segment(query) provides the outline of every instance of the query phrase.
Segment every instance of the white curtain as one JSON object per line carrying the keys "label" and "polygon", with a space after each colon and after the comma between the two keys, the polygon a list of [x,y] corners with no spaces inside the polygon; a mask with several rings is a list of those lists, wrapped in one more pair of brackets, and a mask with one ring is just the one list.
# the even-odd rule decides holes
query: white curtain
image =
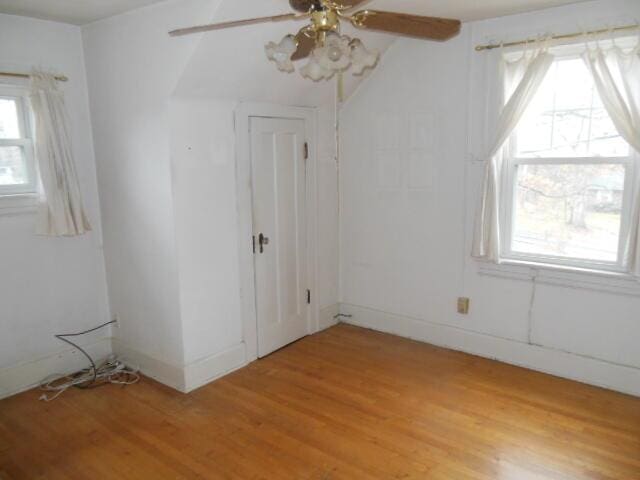
{"label": "white curtain", "polygon": [[[596,44],[595,48],[589,44],[583,58],[593,76],[595,84],[605,107],[620,135],[640,154],[640,45],[630,51],[626,51],[616,46],[605,49]],[[633,229],[626,242],[624,251],[625,259],[636,275],[640,276],[640,234],[637,227],[640,222],[640,185],[636,185],[632,212],[635,220]]]}
{"label": "white curtain", "polygon": [[38,206],[37,234],[53,236],[72,236],[81,235],[91,230],[83,205],[80,189],[73,158],[66,118],[63,93],[59,90],[55,76],[46,73],[33,72],[31,76],[31,84],[30,99],[35,119],[35,151],[41,182],[40,195]]}
{"label": "white curtain", "polygon": [[500,251],[500,217],[499,213],[500,197],[500,183],[502,178],[503,158],[502,150],[505,143],[519,122],[546,75],[553,61],[553,56],[544,48],[531,52],[526,52],[518,61],[508,62],[503,57],[503,65],[505,77],[505,93],[504,98],[508,100],[502,110],[497,123],[495,139],[490,150],[485,168],[480,202],[476,216],[472,249],[472,256],[479,259],[498,262]]}

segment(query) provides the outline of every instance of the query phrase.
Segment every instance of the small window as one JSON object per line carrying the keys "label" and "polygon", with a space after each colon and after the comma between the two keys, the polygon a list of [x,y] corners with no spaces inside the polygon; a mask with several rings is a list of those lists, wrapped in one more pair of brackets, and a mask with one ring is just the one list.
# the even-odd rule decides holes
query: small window
{"label": "small window", "polygon": [[618,133],[603,105],[587,66],[579,56],[557,57],[507,145],[506,191],[504,207],[503,257],[516,260],[613,271],[626,271],[623,252],[624,241],[630,230],[632,221],[631,202],[635,176],[634,151]]}
{"label": "small window", "polygon": [[31,117],[26,92],[20,88],[0,85],[0,196],[15,195],[35,192],[35,185],[34,150],[31,123]]}

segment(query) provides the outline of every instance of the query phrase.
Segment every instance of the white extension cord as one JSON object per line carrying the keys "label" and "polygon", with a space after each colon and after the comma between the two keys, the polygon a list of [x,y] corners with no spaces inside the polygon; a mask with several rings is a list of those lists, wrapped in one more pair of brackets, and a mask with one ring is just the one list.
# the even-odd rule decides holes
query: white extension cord
{"label": "white extension cord", "polygon": [[55,374],[44,379],[39,387],[46,392],[56,392],[50,395],[45,393],[40,396],[40,400],[48,402],[55,399],[71,387],[87,389],[110,383],[114,384],[129,385],[138,382],[140,378],[138,371],[130,368],[120,361],[114,355],[110,356],[98,366],[86,351],[67,337],[81,336],[103,328],[109,325],[117,323],[117,319],[87,330],[81,332],[55,335],[56,338],[72,346],[84,355],[90,363],[90,367],[69,375]]}
{"label": "white extension cord", "polygon": [[114,355],[110,355],[104,362],[95,367],[95,376],[92,366],[70,375],[62,375],[56,374],[48,377],[40,383],[40,388],[47,392],[56,392],[52,394],[44,393],[38,399],[48,402],[54,400],[68,389],[72,387],[85,388],[90,388],[108,383],[115,384],[128,385],[133,384],[139,381],[140,377],[137,370],[133,370],[120,361]]}

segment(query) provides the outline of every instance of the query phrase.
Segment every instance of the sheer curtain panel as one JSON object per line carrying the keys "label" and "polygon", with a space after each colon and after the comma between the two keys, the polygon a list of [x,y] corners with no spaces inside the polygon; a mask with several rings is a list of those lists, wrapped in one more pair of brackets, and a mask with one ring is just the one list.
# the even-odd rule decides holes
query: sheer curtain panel
{"label": "sheer curtain panel", "polygon": [[73,157],[65,109],[63,93],[58,87],[55,77],[51,74],[40,72],[33,72],[31,76],[30,100],[35,119],[35,152],[41,181],[38,204],[37,233],[50,236],[74,236],[81,235],[91,230],[85,211]]}
{"label": "sheer curtain panel", "polygon": [[545,77],[553,61],[553,56],[544,48],[540,48],[534,51],[526,51],[518,61],[509,62],[503,56],[502,61],[505,77],[504,87],[506,103],[500,114],[497,124],[495,138],[485,166],[481,196],[475,220],[472,250],[472,256],[479,259],[499,263],[500,253],[500,186],[502,177],[503,159],[503,146],[517,125]]}
{"label": "sheer curtain panel", "polygon": [[[589,43],[582,57],[593,76],[596,87],[604,105],[618,132],[639,155],[640,152],[640,38],[637,46],[630,50],[625,50],[616,46],[605,48],[596,42],[595,47]],[[635,184],[632,213],[634,219],[633,226],[626,242],[624,253],[626,262],[636,276],[640,276],[640,185]],[[640,168],[639,163],[635,169]]]}

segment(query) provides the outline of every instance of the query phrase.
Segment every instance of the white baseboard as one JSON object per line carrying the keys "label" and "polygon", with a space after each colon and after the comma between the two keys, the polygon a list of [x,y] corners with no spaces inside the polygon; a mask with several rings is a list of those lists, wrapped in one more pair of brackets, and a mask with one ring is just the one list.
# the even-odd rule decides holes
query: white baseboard
{"label": "white baseboard", "polygon": [[156,359],[129,346],[117,338],[112,338],[113,351],[118,357],[122,361],[131,367],[139,369],[141,373],[181,392],[185,392],[185,380],[184,369],[179,366],[171,365],[160,360]]}
{"label": "white baseboard", "polygon": [[332,326],[336,325],[339,321],[335,318],[339,313],[339,304],[334,304],[321,308],[319,314],[318,326],[320,331],[324,330]]}
{"label": "white baseboard", "polygon": [[184,366],[176,366],[163,362],[126,345],[115,337],[113,343],[114,353],[129,366],[139,369],[141,373],[183,393],[187,393],[246,365],[246,355],[245,344],[241,343],[224,351],[196,361]]}
{"label": "white baseboard", "polygon": [[353,315],[345,319],[347,323],[409,338],[523,367],[640,397],[640,369],[629,366],[614,364],[606,361],[545,347],[515,341],[458,328],[379,311],[360,306],[348,304],[340,304],[340,313]]}
{"label": "white baseboard", "polygon": [[[6,368],[0,369],[0,399],[37,387],[43,379],[53,374],[65,374],[72,373],[88,366],[88,362],[85,356],[77,349],[70,348],[52,355]],[[102,360],[112,353],[111,337],[104,337],[94,342],[81,346],[92,358]]]}
{"label": "white baseboard", "polygon": [[[103,359],[112,353],[129,366],[139,369],[141,373],[179,391],[187,393],[246,365],[246,353],[245,344],[241,343],[224,351],[182,367],[168,364],[132,348],[117,338],[105,337],[95,342],[81,346],[95,359]],[[46,377],[55,373],[64,374],[75,372],[87,366],[87,359],[77,349],[70,349],[32,361],[9,367],[0,369],[0,399],[8,397],[37,386]]]}
{"label": "white baseboard", "polygon": [[187,393],[192,391],[246,365],[246,350],[244,342],[239,344],[224,351],[194,362],[188,365],[184,369],[184,392]]}

